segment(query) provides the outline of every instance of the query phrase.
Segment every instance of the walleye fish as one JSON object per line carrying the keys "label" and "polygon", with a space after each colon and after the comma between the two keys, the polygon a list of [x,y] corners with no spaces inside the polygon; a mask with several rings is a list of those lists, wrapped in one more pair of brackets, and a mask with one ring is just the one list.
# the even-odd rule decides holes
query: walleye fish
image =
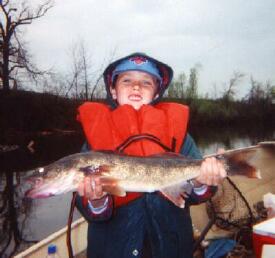
{"label": "walleye fish", "polygon": [[[85,153],[79,153],[67,156],[43,168],[39,168],[36,172],[30,179],[33,183],[31,189],[25,193],[28,198],[45,198],[56,195],[75,190],[84,177],[93,174],[99,176],[104,191],[117,196],[125,196],[127,192],[152,192],[159,191],[171,201],[179,207],[184,207],[184,192],[186,192],[186,182],[198,176],[200,171],[200,167],[203,160],[196,160],[188,159],[180,155],[159,155],[147,157],[141,157],[129,156],[105,152],[90,151]],[[274,164],[275,158],[275,141],[270,142],[262,142],[257,145],[244,148],[226,151],[222,154],[209,155],[208,157],[213,156],[223,162],[228,175],[238,175],[250,178],[261,178],[261,167],[275,170]]]}

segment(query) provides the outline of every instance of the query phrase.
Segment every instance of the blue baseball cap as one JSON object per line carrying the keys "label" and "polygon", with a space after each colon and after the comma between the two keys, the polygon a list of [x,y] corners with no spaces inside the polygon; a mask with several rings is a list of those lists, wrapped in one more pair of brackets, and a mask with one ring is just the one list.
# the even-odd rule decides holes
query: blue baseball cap
{"label": "blue baseball cap", "polygon": [[124,60],[116,66],[112,73],[112,84],[113,82],[115,77],[121,73],[128,71],[140,71],[145,72],[153,76],[159,80],[161,86],[162,80],[162,78],[158,69],[154,63],[146,58],[142,56],[134,56],[133,57],[129,57],[129,58]]}
{"label": "blue baseball cap", "polygon": [[116,76],[123,72],[130,71],[140,71],[145,72],[155,77],[159,81],[158,98],[154,100],[154,103],[159,101],[168,87],[173,77],[173,71],[171,67],[166,64],[159,61],[143,53],[139,53],[137,52],[122,58],[109,64],[105,70],[103,74],[106,89],[107,93],[107,98],[112,106],[116,107],[117,105],[115,101],[112,98],[110,90],[110,87],[114,87],[113,83]]}

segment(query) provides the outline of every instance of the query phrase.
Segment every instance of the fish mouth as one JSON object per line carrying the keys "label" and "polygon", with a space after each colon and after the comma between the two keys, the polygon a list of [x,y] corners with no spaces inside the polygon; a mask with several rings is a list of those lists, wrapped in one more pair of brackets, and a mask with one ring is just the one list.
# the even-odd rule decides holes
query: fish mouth
{"label": "fish mouth", "polygon": [[44,182],[43,178],[39,177],[31,177],[26,180],[26,185],[28,185],[28,189],[25,193],[25,197],[33,199],[38,199],[47,198],[53,196],[54,194],[46,188]]}
{"label": "fish mouth", "polygon": [[38,186],[43,184],[43,178],[41,177],[30,177],[26,179],[25,180],[26,183],[31,185],[32,186]]}
{"label": "fish mouth", "polygon": [[43,177],[30,178],[27,180],[28,182],[26,185],[25,197],[27,198],[34,199],[42,199],[47,198],[65,193],[75,188],[77,188],[74,184],[74,180],[75,176],[72,172],[69,176],[60,178],[59,179],[55,178],[41,178]]}
{"label": "fish mouth", "polygon": [[40,192],[36,190],[38,189],[30,189],[25,192],[25,197],[32,199],[41,199],[48,198],[52,196],[54,196],[54,194],[50,192]]}

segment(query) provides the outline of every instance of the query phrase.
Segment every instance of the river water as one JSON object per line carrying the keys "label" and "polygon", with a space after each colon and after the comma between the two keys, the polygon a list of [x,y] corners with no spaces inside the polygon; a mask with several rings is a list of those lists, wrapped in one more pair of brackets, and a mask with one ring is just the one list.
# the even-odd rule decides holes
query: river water
{"label": "river water", "polygon": [[[28,200],[24,198],[24,188],[21,183],[26,175],[31,173],[32,169],[38,166],[42,166],[68,154],[78,152],[83,142],[83,138],[78,135],[69,135],[65,136],[49,136],[42,139],[35,139],[35,151],[30,153],[29,149],[22,150],[16,149],[11,152],[5,151],[4,156],[1,161],[0,186],[0,257],[10,257],[16,253],[25,249],[32,244],[32,241],[38,241],[46,237],[50,234],[65,226],[67,222],[72,194],[71,193],[46,199]],[[275,139],[275,130],[253,130],[243,132],[238,134],[235,130],[226,130],[222,133],[207,132],[204,130],[199,134],[194,133],[196,141],[203,155],[214,153],[220,148],[230,149],[253,145],[258,142],[262,141]],[[75,210],[74,219],[80,218],[79,213]]]}

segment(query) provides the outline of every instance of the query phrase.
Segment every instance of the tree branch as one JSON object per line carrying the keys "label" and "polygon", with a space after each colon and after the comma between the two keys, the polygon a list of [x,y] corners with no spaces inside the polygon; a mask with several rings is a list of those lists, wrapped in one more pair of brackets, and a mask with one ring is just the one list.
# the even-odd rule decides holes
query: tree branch
{"label": "tree branch", "polygon": [[3,90],[9,90],[10,87],[9,82],[10,78],[14,76],[15,81],[21,79],[17,76],[17,72],[21,70],[25,70],[30,78],[37,81],[38,77],[43,75],[47,73],[47,71],[41,71],[37,69],[35,65],[31,63],[31,57],[28,53],[26,48],[16,35],[20,33],[19,26],[31,24],[33,20],[40,18],[46,14],[53,6],[53,0],[43,0],[44,3],[37,4],[37,8],[32,8],[33,5],[29,2],[25,1],[18,1],[2,0],[0,6],[0,12],[3,14],[0,18],[0,44],[0,49],[3,60],[3,64],[1,64],[2,71],[3,85]]}
{"label": "tree branch", "polygon": [[29,8],[27,7],[23,8],[21,11],[17,20],[17,22],[15,22],[14,27],[19,27],[17,26],[22,25],[31,24],[33,20],[40,18],[45,15],[48,11],[50,9],[53,7],[53,3],[52,0],[49,0],[43,4],[39,5],[37,9],[34,13],[30,12]]}

